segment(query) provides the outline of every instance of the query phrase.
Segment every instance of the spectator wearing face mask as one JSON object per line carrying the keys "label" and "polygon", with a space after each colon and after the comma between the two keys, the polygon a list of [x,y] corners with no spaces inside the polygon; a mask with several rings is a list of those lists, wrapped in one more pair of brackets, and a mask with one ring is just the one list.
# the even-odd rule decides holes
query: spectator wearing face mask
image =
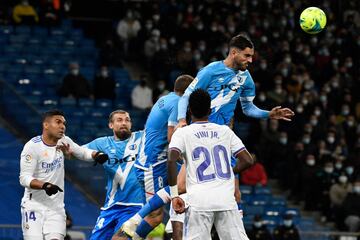
{"label": "spectator wearing face mask", "polygon": [[290,214],[286,214],[283,219],[283,224],[275,228],[273,234],[273,239],[276,240],[300,240],[300,237],[299,232],[296,226],[294,225],[293,220],[293,216]]}
{"label": "spectator wearing face mask", "polygon": [[360,180],[358,179],[353,183],[353,187],[352,192],[347,195],[342,205],[342,210],[344,214],[344,223],[348,231],[352,232],[356,232],[359,231],[360,227]]}
{"label": "spectator wearing face mask", "polygon": [[166,89],[166,85],[165,81],[161,80],[157,83],[157,84],[156,88],[153,91],[152,96],[153,104],[155,104],[155,103],[159,98],[168,94],[170,92]]}
{"label": "spectator wearing face mask", "polygon": [[355,180],[354,167],[352,164],[347,164],[345,168],[345,173],[349,180],[351,182]]}
{"label": "spectator wearing face mask", "polygon": [[288,188],[289,186],[289,181],[288,183],[289,175],[290,174],[287,174],[291,168],[291,164],[293,164],[291,160],[291,152],[293,151],[289,142],[287,132],[283,131],[279,132],[279,137],[277,142],[274,146],[272,154],[272,159],[274,159],[273,163],[274,167],[274,176],[279,179],[281,187]]}
{"label": "spectator wearing face mask", "polygon": [[343,174],[338,177],[338,181],[334,184],[331,186],[330,191],[331,211],[333,214],[334,219],[339,229],[343,229],[343,221],[338,221],[340,220],[342,215],[342,211],[341,207],[349,192],[351,192],[352,188],[352,184],[348,181],[348,177],[344,174]]}
{"label": "spectator wearing face mask", "polygon": [[80,98],[85,98],[92,97],[92,93],[90,85],[88,81],[85,77],[81,75],[80,71],[80,67],[78,63],[71,63],[69,66],[69,72],[64,78],[61,86],[59,91],[59,95],[62,97],[72,97],[77,99]]}
{"label": "spectator wearing face mask", "polygon": [[107,66],[102,66],[98,75],[95,77],[94,82],[94,95],[95,99],[106,99],[115,100],[115,82],[114,78],[110,75],[109,70]]}
{"label": "spectator wearing face mask", "polygon": [[147,110],[151,108],[153,104],[152,99],[152,91],[147,85],[147,77],[142,75],[142,79],[141,79],[139,84],[132,90],[131,96],[132,106],[140,110]]}
{"label": "spectator wearing face mask", "polygon": [[319,170],[316,175],[317,179],[316,183],[314,184],[318,185],[317,198],[323,215],[322,217],[322,221],[326,221],[326,219],[330,219],[331,216],[330,211],[330,202],[329,191],[331,186],[335,183],[338,178],[338,176],[335,172],[334,170],[334,166],[332,161],[329,160],[324,164],[323,169]]}
{"label": "spectator wearing face mask", "polygon": [[269,230],[267,228],[265,224],[263,224],[263,221],[260,215],[255,215],[254,217],[254,221],[252,225],[252,229],[251,230],[247,232],[249,239],[254,240],[271,240],[272,238],[272,237]]}
{"label": "spectator wearing face mask", "polygon": [[305,203],[305,210],[314,210],[318,209],[318,201],[317,197],[318,189],[316,182],[316,172],[318,171],[318,167],[316,165],[316,160],[314,155],[310,154],[308,154],[305,159],[305,162],[301,169],[301,173],[300,180],[301,184],[299,184],[299,189],[298,189],[301,193],[302,199],[304,199]]}

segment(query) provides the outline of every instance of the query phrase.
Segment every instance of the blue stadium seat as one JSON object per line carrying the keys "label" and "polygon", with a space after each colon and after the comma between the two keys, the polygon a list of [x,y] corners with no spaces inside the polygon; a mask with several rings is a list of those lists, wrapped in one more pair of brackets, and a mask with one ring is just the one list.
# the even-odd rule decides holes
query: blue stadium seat
{"label": "blue stadium seat", "polygon": [[112,100],[108,99],[97,99],[95,102],[95,106],[101,108],[112,108],[113,103]]}
{"label": "blue stadium seat", "polygon": [[80,99],[79,100],[79,106],[82,107],[93,107],[94,105],[94,101],[92,99],[88,98],[82,98]]}
{"label": "blue stadium seat", "polygon": [[28,26],[20,25],[15,27],[15,32],[18,34],[23,34],[30,35],[31,31],[31,28]]}
{"label": "blue stadium seat", "polygon": [[38,26],[35,26],[32,31],[33,33],[32,37],[33,36],[40,37],[47,37],[48,33],[48,30],[46,28]]}
{"label": "blue stadium seat", "polygon": [[266,206],[264,211],[266,216],[282,216],[285,209],[285,207],[281,206]]}
{"label": "blue stadium seat", "polygon": [[285,197],[272,197],[270,200],[269,204],[273,205],[274,206],[286,206],[287,204],[286,205],[286,201]]}
{"label": "blue stadium seat", "polygon": [[270,228],[274,228],[281,223],[282,219],[280,216],[271,216],[265,215],[261,218],[263,219],[263,223],[268,227]]}
{"label": "blue stadium seat", "polygon": [[292,217],[300,217],[300,212],[298,208],[286,208],[284,212],[284,214],[290,214],[294,216]]}
{"label": "blue stadium seat", "polygon": [[60,104],[63,106],[68,106],[75,107],[77,103],[76,104],[76,99],[73,98],[63,97],[61,98],[60,99]]}
{"label": "blue stadium seat", "polygon": [[253,187],[248,185],[240,185],[240,192],[243,194],[252,194],[253,190]]}
{"label": "blue stadium seat", "polygon": [[253,201],[252,200],[253,195],[249,194],[242,194],[241,197],[241,203],[244,204],[249,204]]}
{"label": "blue stadium seat", "polygon": [[264,194],[266,195],[262,195],[258,194],[260,195],[253,195],[251,202],[252,205],[267,205],[271,197],[270,195]]}
{"label": "blue stadium seat", "polygon": [[269,187],[265,186],[255,186],[254,189],[254,194],[264,194],[262,195],[267,194],[271,194],[271,189]]}
{"label": "blue stadium seat", "polygon": [[263,215],[264,211],[264,206],[256,205],[244,205],[243,208],[245,217],[246,216],[251,215],[255,215],[260,214],[258,215]]}

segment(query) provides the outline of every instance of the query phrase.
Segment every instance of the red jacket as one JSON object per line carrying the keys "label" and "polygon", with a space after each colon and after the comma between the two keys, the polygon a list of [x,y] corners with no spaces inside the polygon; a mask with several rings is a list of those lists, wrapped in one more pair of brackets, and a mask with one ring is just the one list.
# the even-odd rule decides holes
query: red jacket
{"label": "red jacket", "polygon": [[251,185],[255,185],[259,184],[263,185],[263,186],[267,184],[267,175],[264,168],[262,164],[258,163],[254,163],[256,164],[241,173],[241,182],[242,184]]}

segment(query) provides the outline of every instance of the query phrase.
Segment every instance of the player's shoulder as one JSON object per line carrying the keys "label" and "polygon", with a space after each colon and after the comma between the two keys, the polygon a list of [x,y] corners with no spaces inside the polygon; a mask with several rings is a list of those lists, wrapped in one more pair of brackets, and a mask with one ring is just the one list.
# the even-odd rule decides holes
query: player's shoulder
{"label": "player's shoulder", "polygon": [[42,138],[41,135],[39,135],[34,137],[29,141],[27,142],[29,143],[41,143],[42,142]]}
{"label": "player's shoulder", "polygon": [[144,132],[144,130],[138,130],[140,131],[136,131],[132,132],[132,136],[136,139],[141,138],[143,136]]}
{"label": "player's shoulder", "polygon": [[37,136],[36,136],[30,139],[24,146],[24,148],[34,148],[38,147],[38,146],[43,144],[41,135]]}
{"label": "player's shoulder", "polygon": [[216,62],[212,62],[207,65],[201,69],[200,69],[199,73],[205,74],[210,73],[214,73],[212,72],[224,69],[224,65],[222,61],[214,61]]}

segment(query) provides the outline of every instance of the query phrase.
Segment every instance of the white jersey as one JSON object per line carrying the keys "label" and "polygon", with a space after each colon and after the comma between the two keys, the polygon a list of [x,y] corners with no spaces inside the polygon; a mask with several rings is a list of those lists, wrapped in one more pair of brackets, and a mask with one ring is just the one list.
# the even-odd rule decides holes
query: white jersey
{"label": "white jersey", "polygon": [[59,192],[49,197],[43,189],[30,189],[30,182],[34,179],[55,184],[64,190],[64,153],[56,147],[62,145],[62,143],[69,144],[72,152],[75,157],[81,160],[92,161],[92,150],[80,146],[73,142],[69,137],[65,136],[58,141],[57,145],[46,145],[42,140],[42,136],[36,136],[26,143],[21,153],[20,166],[20,184],[25,187],[25,190],[21,205],[24,206],[33,206],[35,209],[40,208],[44,209],[44,206],[50,209],[55,209],[64,208],[64,192]]}
{"label": "white jersey", "polygon": [[173,135],[168,148],[179,151],[185,158],[186,170],[186,187],[188,195],[188,201],[191,208],[195,211],[220,211],[237,209],[237,205],[234,195],[234,176],[231,164],[231,156],[245,149],[242,142],[228,126],[205,122],[197,122],[183,128],[177,129]]}

